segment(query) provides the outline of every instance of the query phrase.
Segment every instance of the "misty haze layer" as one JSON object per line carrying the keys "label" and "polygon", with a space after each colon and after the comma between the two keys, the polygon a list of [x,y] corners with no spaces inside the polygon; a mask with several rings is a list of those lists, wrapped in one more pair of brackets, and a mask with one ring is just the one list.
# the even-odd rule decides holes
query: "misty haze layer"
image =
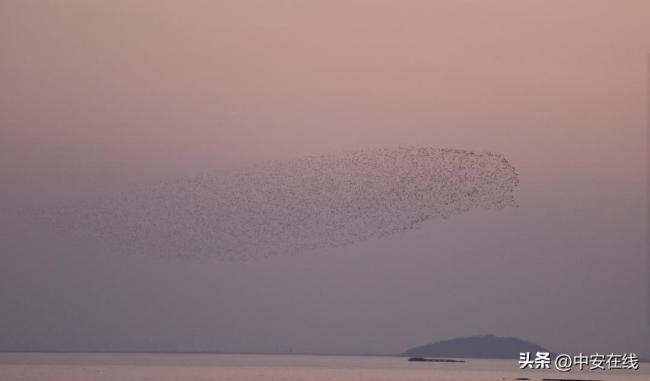
{"label": "misty haze layer", "polygon": [[459,150],[424,148],[380,148],[328,155],[311,156],[238,170],[154,184],[146,188],[71,207],[46,210],[44,215],[63,232],[95,238],[119,252],[152,255],[203,257],[240,260],[278,254],[295,253],[318,248],[334,247],[386,236],[413,228],[431,218],[443,218],[476,208],[491,209],[514,205],[513,191],[518,183],[516,170],[500,155]]}

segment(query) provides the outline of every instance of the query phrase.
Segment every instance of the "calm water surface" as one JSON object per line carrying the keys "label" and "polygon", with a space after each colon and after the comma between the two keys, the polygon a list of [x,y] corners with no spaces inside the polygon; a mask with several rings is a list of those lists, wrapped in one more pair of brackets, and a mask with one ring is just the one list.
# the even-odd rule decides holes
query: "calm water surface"
{"label": "calm water surface", "polygon": [[544,378],[560,378],[620,381],[650,381],[650,364],[642,362],[639,371],[589,371],[562,373],[555,371],[518,370],[517,360],[480,360],[469,359],[464,363],[414,363],[400,357],[364,356],[259,355],[227,354],[66,354],[34,353],[0,353],[0,381],[50,381],[112,380],[201,381],[215,380],[232,381],[292,381],[296,380],[335,381],[364,381],[368,380],[387,381],[397,380],[468,381],[472,380],[511,381],[521,376],[534,381],[540,381]]}

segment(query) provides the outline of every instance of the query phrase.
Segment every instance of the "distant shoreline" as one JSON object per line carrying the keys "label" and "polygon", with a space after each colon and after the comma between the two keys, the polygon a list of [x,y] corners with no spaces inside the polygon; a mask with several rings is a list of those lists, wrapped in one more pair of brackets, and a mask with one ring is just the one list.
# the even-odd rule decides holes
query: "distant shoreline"
{"label": "distant shoreline", "polygon": [[[391,357],[407,358],[414,357],[403,353],[389,354],[391,353],[382,354],[374,353],[370,354],[356,353],[327,353],[305,352],[296,352],[292,353],[286,352],[220,352],[198,351],[189,352],[153,351],[0,351],[0,355],[15,354],[66,354],[75,355],[73,354],[90,355],[112,354],[119,355],[137,354],[150,355],[257,355],[267,356],[271,355],[286,356],[321,356],[344,357]],[[465,361],[470,360],[498,360],[509,361],[518,359],[475,357],[460,357],[448,356],[447,359],[461,359]],[[650,363],[650,358],[639,358],[640,363]]]}

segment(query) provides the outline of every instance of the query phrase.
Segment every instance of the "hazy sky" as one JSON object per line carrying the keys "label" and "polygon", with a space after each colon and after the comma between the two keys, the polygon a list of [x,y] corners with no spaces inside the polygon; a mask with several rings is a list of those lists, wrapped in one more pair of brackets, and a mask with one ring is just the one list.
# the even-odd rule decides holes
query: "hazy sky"
{"label": "hazy sky", "polygon": [[650,353],[649,206],[650,1],[145,1],[1,0],[0,5],[0,209],[56,204],[126,190],[149,182],[297,156],[382,146],[414,145],[496,152],[505,156],[518,171],[521,182],[516,195],[520,207],[431,221],[419,230],[353,246],[244,263],[150,258],[123,254],[57,238],[46,226],[26,226],[3,214],[0,223],[0,350],[43,349],[192,350],[361,352],[394,352],[436,340],[484,332],[526,338],[557,351],[634,351]]}

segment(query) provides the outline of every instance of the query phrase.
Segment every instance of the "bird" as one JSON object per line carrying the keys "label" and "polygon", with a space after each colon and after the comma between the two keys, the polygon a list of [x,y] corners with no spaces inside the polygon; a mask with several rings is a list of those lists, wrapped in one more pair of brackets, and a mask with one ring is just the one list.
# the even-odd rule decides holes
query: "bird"
{"label": "bird", "polygon": [[475,209],[501,209],[516,205],[514,194],[519,182],[517,171],[502,155],[488,152],[478,153],[468,150],[426,147],[397,147],[372,148],[300,157],[288,160],[261,163],[253,166],[209,173],[149,184],[144,187],[71,205],[46,208],[38,214],[64,234],[82,236],[117,252],[168,257],[207,258],[225,261],[249,261],[281,255],[302,253],[316,249],[346,246],[419,228],[428,220],[443,219]]}

